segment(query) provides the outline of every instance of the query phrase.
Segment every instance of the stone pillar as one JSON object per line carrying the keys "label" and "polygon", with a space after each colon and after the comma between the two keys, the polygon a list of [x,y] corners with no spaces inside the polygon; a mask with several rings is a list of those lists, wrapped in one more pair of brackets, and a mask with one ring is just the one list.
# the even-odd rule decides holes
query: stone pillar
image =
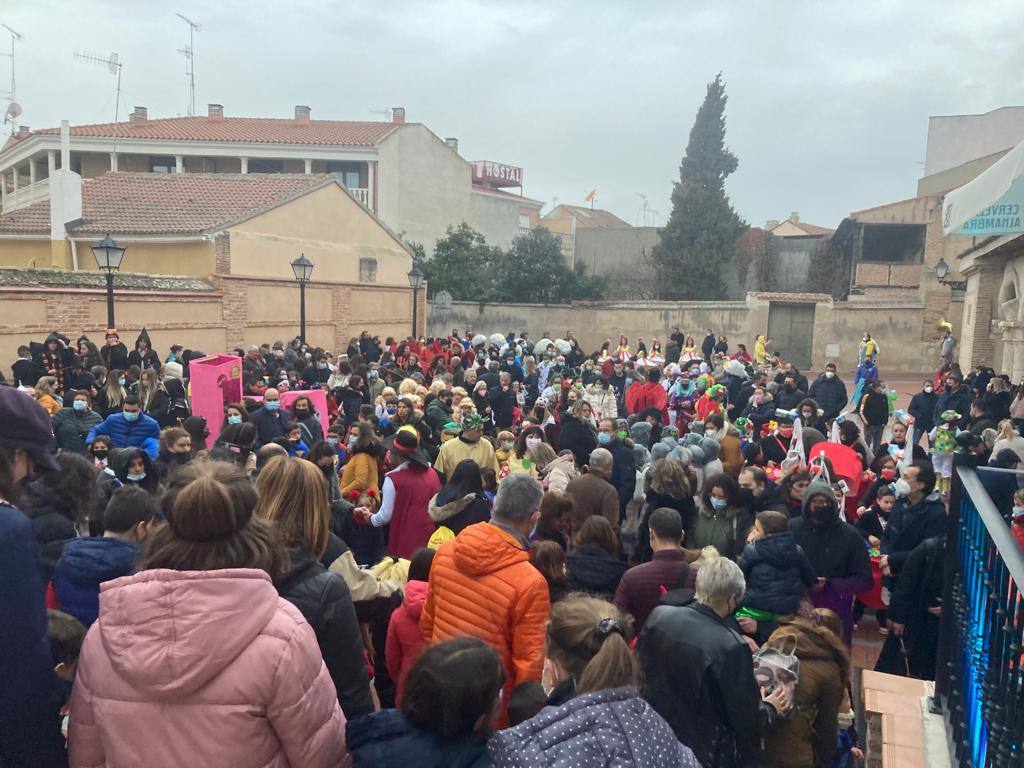
{"label": "stone pillar", "polygon": [[1007,373],[1012,381],[1020,381],[1024,376],[1024,321],[1004,321],[999,324],[1002,334],[1003,352],[1001,364],[993,366],[999,371]]}
{"label": "stone pillar", "polygon": [[992,333],[992,322],[998,318],[998,294],[1005,266],[1002,261],[980,261],[964,269],[962,273],[967,280],[961,336],[959,346],[959,364],[965,372],[981,364],[995,367],[993,358],[994,348]]}
{"label": "stone pillar", "polygon": [[367,162],[368,203],[368,207],[372,212],[377,213],[376,188],[375,181],[377,166],[377,162]]}
{"label": "stone pillar", "polygon": [[29,168],[30,184],[33,185],[36,183],[37,179],[36,166],[36,161],[30,157],[29,162]]}
{"label": "stone pillar", "polygon": [[179,154],[175,156],[175,169],[176,173],[183,173],[183,156]]}
{"label": "stone pillar", "polygon": [[308,158],[304,160],[304,173],[308,175],[312,173],[312,159]]}
{"label": "stone pillar", "polygon": [[13,187],[13,191],[17,192],[19,188],[19,171],[16,166],[12,168]]}
{"label": "stone pillar", "polygon": [[249,157],[239,157],[240,161],[241,171],[239,171],[243,174],[248,174],[248,163]]}
{"label": "stone pillar", "polygon": [[56,170],[56,150],[47,150],[47,155],[48,175],[52,177]]}
{"label": "stone pillar", "polygon": [[118,171],[118,155],[116,152],[112,152],[110,156],[110,169],[113,173]]}

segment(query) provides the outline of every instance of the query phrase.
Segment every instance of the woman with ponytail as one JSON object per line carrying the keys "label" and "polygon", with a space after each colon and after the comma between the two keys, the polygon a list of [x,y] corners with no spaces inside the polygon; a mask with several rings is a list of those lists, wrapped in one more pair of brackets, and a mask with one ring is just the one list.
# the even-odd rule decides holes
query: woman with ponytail
{"label": "woman with ponytail", "polygon": [[659,768],[700,768],[690,749],[678,742],[670,726],[638,695],[639,666],[630,649],[634,622],[608,601],[575,595],[552,606],[547,638],[546,679],[553,684],[547,706],[532,718],[513,728],[495,733],[488,746],[495,768],[542,768],[565,765]]}

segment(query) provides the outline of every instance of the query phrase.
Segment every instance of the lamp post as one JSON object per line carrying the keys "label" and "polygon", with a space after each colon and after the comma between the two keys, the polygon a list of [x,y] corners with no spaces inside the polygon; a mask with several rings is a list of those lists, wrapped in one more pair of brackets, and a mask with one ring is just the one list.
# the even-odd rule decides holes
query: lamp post
{"label": "lamp post", "polygon": [[935,271],[938,282],[949,287],[954,290],[966,291],[967,285],[967,281],[957,281],[945,279],[949,271],[949,266],[941,256],[939,261],[935,267]]}
{"label": "lamp post", "polygon": [[413,297],[412,308],[413,313],[412,320],[412,334],[413,340],[417,338],[418,295],[419,290],[425,277],[425,273],[420,269],[418,265],[414,264],[408,275],[409,283],[412,289],[412,299]]}
{"label": "lamp post", "polygon": [[115,323],[113,293],[113,287],[114,273],[119,270],[126,249],[112,239],[109,233],[102,240],[90,247],[94,255],[99,269],[105,272],[106,276],[107,302],[107,325],[108,329],[116,328]]}
{"label": "lamp post", "polygon": [[304,344],[306,340],[306,321],[305,298],[305,288],[310,279],[314,266],[314,264],[305,257],[303,253],[300,257],[291,262],[291,267],[293,271],[295,278],[299,283],[300,287],[300,341]]}

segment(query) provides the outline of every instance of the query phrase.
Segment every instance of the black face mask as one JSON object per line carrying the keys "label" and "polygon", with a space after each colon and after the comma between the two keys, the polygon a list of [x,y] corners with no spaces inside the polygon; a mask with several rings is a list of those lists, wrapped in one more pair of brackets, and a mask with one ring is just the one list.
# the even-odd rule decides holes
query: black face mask
{"label": "black face mask", "polygon": [[755,499],[752,489],[740,487],[739,491],[741,500],[744,504],[749,506]]}
{"label": "black face mask", "polygon": [[296,409],[295,414],[296,418],[305,418],[309,413],[308,409]]}
{"label": "black face mask", "polygon": [[108,451],[104,450],[97,450],[92,453],[93,457],[99,460],[105,460],[108,456]]}
{"label": "black face mask", "polygon": [[813,527],[822,527],[832,522],[838,518],[838,509],[830,505],[818,508],[808,504],[806,514],[808,520]]}

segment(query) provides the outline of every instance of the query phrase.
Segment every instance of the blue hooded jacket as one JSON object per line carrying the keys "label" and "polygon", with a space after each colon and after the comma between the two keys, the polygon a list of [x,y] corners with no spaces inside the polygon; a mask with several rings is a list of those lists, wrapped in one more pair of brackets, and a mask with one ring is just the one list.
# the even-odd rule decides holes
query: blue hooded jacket
{"label": "blue hooded jacket", "polygon": [[98,599],[101,583],[133,573],[135,563],[139,553],[138,544],[111,537],[83,537],[68,541],[55,569],[52,581],[60,609],[76,618],[87,628],[98,618]]}
{"label": "blue hooded jacket", "polygon": [[347,747],[353,756],[354,764],[360,768],[391,768],[395,766],[416,766],[420,768],[488,768],[492,765],[488,755],[486,742],[481,739],[452,741],[426,730],[414,727],[399,710],[386,709],[348,721],[346,728]]}
{"label": "blue hooded jacket", "polygon": [[126,421],[123,412],[111,413],[102,423],[92,428],[86,439],[86,445],[90,445],[98,435],[105,435],[111,438],[114,448],[138,447],[144,449],[152,458],[156,458],[159,448],[160,427],[157,421],[144,413],[140,413],[138,419],[133,422]]}

